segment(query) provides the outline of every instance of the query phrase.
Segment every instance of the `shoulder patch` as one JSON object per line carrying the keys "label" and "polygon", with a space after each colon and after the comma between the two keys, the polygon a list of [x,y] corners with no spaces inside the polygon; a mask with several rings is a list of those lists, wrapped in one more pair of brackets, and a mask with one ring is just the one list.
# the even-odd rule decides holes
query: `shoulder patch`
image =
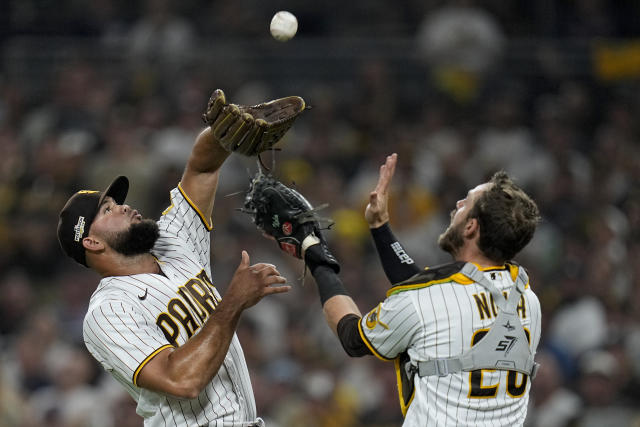
{"label": "shoulder patch", "polygon": [[421,272],[402,282],[397,283],[387,292],[387,296],[404,291],[426,287],[431,285],[453,281],[462,284],[470,284],[474,282],[459,272],[465,264],[465,262],[453,262],[426,269]]}
{"label": "shoulder patch", "polygon": [[371,330],[375,328],[377,324],[381,325],[385,329],[389,329],[388,325],[384,323],[380,320],[380,313],[382,302],[378,306],[369,312],[365,320],[367,328]]}

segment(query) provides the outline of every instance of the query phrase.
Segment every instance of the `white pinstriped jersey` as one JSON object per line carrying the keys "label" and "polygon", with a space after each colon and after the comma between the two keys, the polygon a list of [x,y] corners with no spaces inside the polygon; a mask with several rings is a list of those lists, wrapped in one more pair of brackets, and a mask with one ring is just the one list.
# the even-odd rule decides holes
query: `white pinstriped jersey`
{"label": "white pinstriped jersey", "polygon": [[138,387],[136,383],[139,372],[159,351],[171,346],[180,346],[198,331],[220,301],[220,295],[211,282],[210,253],[210,226],[178,186],[170,192],[172,204],[163,214],[158,222],[160,235],[152,251],[158,261],[164,275],[154,274],[141,274],[103,278],[91,298],[89,308],[84,320],[84,340],[89,351],[125,388],[138,403],[137,412],[145,418],[145,426],[243,426],[256,422],[256,410],[250,378],[242,350],[235,333],[223,363],[217,374],[196,399],[188,400],[174,398]]}
{"label": "white pinstriped jersey", "polygon": [[[489,291],[460,273],[435,274],[426,281],[411,281],[409,285],[396,286],[389,291],[387,299],[361,319],[359,328],[365,342],[376,356],[384,360],[393,360],[406,350],[414,365],[421,361],[459,356],[484,336],[496,318],[498,310]],[[477,370],[470,372],[460,372],[443,376],[414,377],[415,393],[408,406],[403,426],[520,426],[525,420],[531,382],[528,376],[514,371],[490,370]],[[541,331],[541,311],[538,299],[528,285],[518,304],[517,312],[534,353],[539,343]],[[503,294],[513,288],[518,266],[482,268],[483,273]]]}

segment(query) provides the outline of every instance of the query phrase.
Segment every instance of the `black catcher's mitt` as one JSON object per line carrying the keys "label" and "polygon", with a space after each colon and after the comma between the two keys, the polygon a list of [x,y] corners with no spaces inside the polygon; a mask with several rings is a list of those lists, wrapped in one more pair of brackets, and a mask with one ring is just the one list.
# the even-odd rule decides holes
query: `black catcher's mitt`
{"label": "black catcher's mitt", "polygon": [[288,187],[270,175],[265,174],[260,170],[251,181],[250,187],[246,194],[243,211],[251,215],[258,229],[267,235],[274,238],[282,250],[295,257],[304,259],[309,247],[319,245],[320,250],[313,250],[314,264],[326,264],[339,273],[339,264],[329,251],[320,230],[322,228],[328,228],[334,223],[330,219],[321,217],[317,214],[318,210],[328,206],[324,205],[315,208],[297,191]]}
{"label": "black catcher's mitt", "polygon": [[248,156],[254,156],[273,147],[291,127],[296,118],[305,108],[305,101],[300,96],[290,96],[251,106],[245,106],[227,103],[225,95],[220,88],[213,92],[208,102],[207,108],[202,117],[204,122],[210,126],[215,137],[227,151],[239,153]]}

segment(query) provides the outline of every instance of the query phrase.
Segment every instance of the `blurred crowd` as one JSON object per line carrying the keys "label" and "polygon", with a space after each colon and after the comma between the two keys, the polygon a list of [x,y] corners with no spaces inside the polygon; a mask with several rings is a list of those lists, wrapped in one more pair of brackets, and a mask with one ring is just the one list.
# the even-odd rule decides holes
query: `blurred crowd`
{"label": "blurred crowd", "polygon": [[[86,352],[82,339],[82,319],[99,277],[62,256],[55,234],[58,212],[73,191],[103,188],[118,174],[126,174],[133,184],[127,202],[149,217],[158,217],[169,203],[168,192],[178,182],[195,137],[202,128],[200,116],[210,93],[219,86],[233,102],[251,103],[291,94],[292,87],[312,105],[280,144],[282,150],[263,157],[276,176],[300,190],[314,204],[329,203],[324,213],[336,222],[326,235],[342,267],[341,278],[364,313],[382,300],[389,285],[378,262],[362,213],[386,155],[396,151],[400,158],[392,190],[391,225],[415,261],[426,266],[449,261],[435,243],[456,201],[498,169],[505,169],[538,203],[544,218],[532,242],[516,259],[527,268],[543,309],[543,335],[537,358],[543,365],[533,384],[527,426],[640,426],[640,202],[640,101],[636,95],[640,74],[608,79],[589,68],[577,74],[565,67],[569,60],[553,49],[553,40],[606,38],[623,42],[639,35],[640,7],[634,2],[579,1],[569,2],[452,1],[355,2],[321,6],[297,2],[149,0],[143,3],[108,0],[90,2],[18,0],[3,2],[0,23],[3,53],[0,84],[0,426],[111,427],[141,426],[134,403]],[[401,425],[393,366],[373,358],[349,359],[325,324],[312,278],[301,262],[281,254],[273,243],[261,237],[247,215],[237,211],[257,163],[234,155],[224,165],[214,211],[212,239],[213,282],[223,294],[245,248],[254,262],[273,262],[295,287],[291,292],[264,300],[243,315],[238,331],[250,369],[259,413],[269,426],[378,427]],[[223,55],[226,41],[268,37],[265,24],[279,8],[297,13],[301,26],[298,43],[325,37],[398,38],[410,40],[411,52],[383,52],[374,60],[357,64],[357,77],[345,87],[303,78],[290,82],[219,80],[220,71],[192,63],[195,49],[217,39],[209,54]],[[95,46],[89,57],[50,54],[56,61],[40,65],[38,82],[13,73],[6,47],[27,36],[47,47],[47,37],[64,36]],[[386,57],[403,54],[424,73],[409,102]],[[514,39],[544,37],[540,50],[522,52],[511,49]],[[514,71],[507,66],[515,55],[530,57],[535,69]],[[117,60],[101,58],[101,51],[120,51]],[[585,50],[587,68],[593,60]]]}

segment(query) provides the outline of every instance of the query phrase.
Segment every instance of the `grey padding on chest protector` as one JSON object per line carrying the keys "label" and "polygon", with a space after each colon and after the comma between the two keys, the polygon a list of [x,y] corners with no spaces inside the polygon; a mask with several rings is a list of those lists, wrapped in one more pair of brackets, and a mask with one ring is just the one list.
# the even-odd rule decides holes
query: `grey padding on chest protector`
{"label": "grey padding on chest protector", "polygon": [[484,276],[474,264],[466,263],[460,272],[488,290],[491,294],[499,309],[499,313],[486,335],[475,345],[458,357],[434,359],[421,362],[414,368],[421,377],[435,375],[444,376],[452,373],[482,369],[514,370],[528,375],[534,379],[539,365],[534,360],[534,353],[531,349],[521,322],[517,314],[517,305],[528,281],[528,277],[524,269],[520,267],[514,286],[506,299],[493,283]]}

